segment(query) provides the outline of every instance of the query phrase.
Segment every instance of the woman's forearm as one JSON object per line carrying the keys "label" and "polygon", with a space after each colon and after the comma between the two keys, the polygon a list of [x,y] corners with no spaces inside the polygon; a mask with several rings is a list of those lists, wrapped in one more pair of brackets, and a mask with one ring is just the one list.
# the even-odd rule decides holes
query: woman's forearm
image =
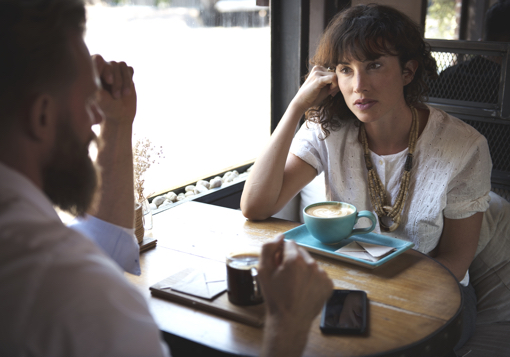
{"label": "woman's forearm", "polygon": [[308,108],[318,106],[326,97],[336,95],[339,91],[336,74],[320,66],[315,66],[290,104],[273,134],[269,143],[258,158],[246,182],[241,201],[241,208],[243,213],[247,218],[257,220],[265,219],[278,212],[304,185],[312,180],[316,174],[316,170],[303,161],[288,154],[299,121]]}
{"label": "woman's forearm", "polygon": [[471,216],[463,219],[452,219],[444,218],[444,225],[443,232],[438,245],[430,255],[440,262],[452,272],[460,282],[463,279],[474,257],[477,248],[483,217],[483,212],[479,212]]}
{"label": "woman's forearm", "polygon": [[291,143],[295,133],[298,124],[305,111],[305,109],[291,103],[271,137],[268,144],[259,156],[256,161],[245,184],[241,200],[241,208],[243,213],[247,218],[256,220],[265,219],[278,211],[279,203],[281,203],[281,194],[284,177],[285,166]]}

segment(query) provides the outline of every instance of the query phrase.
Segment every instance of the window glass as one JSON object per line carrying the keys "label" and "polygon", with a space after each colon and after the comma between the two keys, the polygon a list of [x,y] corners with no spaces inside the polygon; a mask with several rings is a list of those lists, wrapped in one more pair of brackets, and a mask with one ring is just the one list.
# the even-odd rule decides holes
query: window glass
{"label": "window glass", "polygon": [[425,38],[436,39],[444,39],[455,40],[459,39],[459,29],[462,0],[428,0],[425,31]]}
{"label": "window glass", "polygon": [[270,32],[268,7],[255,7],[255,0],[242,1],[228,0],[139,0],[128,2],[119,1],[97,2],[87,5],[88,22],[85,40],[92,54],[100,54],[107,60],[125,61],[135,69],[134,77],[138,95],[138,108],[134,126],[134,141],[148,138],[157,149],[151,158],[157,158],[156,152],[162,147],[163,157],[145,173],[145,194],[163,191],[254,159],[270,135]]}

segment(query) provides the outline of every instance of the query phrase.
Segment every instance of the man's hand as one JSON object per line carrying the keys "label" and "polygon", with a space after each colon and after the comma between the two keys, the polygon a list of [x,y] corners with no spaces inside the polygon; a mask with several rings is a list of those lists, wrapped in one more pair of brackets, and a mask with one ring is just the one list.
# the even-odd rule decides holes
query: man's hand
{"label": "man's hand", "polygon": [[285,242],[283,234],[274,241],[263,245],[258,275],[259,280],[266,305],[267,317],[262,356],[299,356],[304,348],[311,323],[320,311],[326,300],[331,296],[333,285],[327,275],[317,264],[305,250],[299,247],[293,242]]}
{"label": "man's hand", "polygon": [[134,70],[124,62],[106,62],[101,55],[93,55],[92,60],[96,69],[102,88],[99,93],[98,102],[105,116],[106,123],[113,121],[117,124],[127,124],[132,125],[136,112],[136,105],[137,101],[136,92],[133,81]]}
{"label": "man's hand", "polygon": [[92,57],[102,88],[99,93],[98,103],[104,114],[105,118],[101,125],[101,143],[97,158],[97,162],[101,168],[101,178],[102,182],[96,206],[91,208],[89,213],[107,222],[127,228],[133,228],[134,214],[134,193],[132,143],[132,126],[136,111],[136,93],[133,81],[133,69],[122,62],[106,62],[99,54]]}

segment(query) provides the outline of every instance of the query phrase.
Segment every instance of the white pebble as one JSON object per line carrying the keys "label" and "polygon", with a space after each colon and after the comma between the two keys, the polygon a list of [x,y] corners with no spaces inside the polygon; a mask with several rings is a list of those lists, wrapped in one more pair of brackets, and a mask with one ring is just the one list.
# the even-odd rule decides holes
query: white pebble
{"label": "white pebble", "polygon": [[209,189],[204,186],[200,185],[197,185],[195,188],[194,193],[197,194],[201,194],[201,193],[209,191]]}
{"label": "white pebble", "polygon": [[230,171],[226,172],[222,178],[222,182],[226,182],[231,175],[234,174]]}
{"label": "white pebble", "polygon": [[194,191],[188,191],[185,193],[185,197],[189,197],[195,195]]}
{"label": "white pebble", "polygon": [[189,185],[185,187],[185,191],[187,192],[192,191],[196,188],[195,187],[194,185]]}
{"label": "white pebble", "polygon": [[175,202],[177,197],[177,195],[172,191],[170,192],[169,192],[165,195],[166,199],[172,202]]}
{"label": "white pebble", "polygon": [[204,180],[201,180],[196,183],[197,188],[198,186],[202,186],[208,189],[210,188],[210,186],[209,182],[208,182]]}
{"label": "white pebble", "polygon": [[214,177],[210,182],[210,189],[218,187],[220,187],[222,183],[222,181],[221,177]]}
{"label": "white pebble", "polygon": [[151,210],[156,210],[158,207],[155,205],[157,204],[151,203],[150,202],[149,207]]}
{"label": "white pebble", "polygon": [[178,195],[176,199],[178,201],[184,200],[186,198],[184,194],[182,193]]}
{"label": "white pebble", "polygon": [[158,207],[164,202],[166,198],[163,196],[158,196],[154,198],[152,202],[153,203]]}
{"label": "white pebble", "polygon": [[161,204],[160,208],[163,207],[167,206],[172,205],[173,202],[167,199]]}

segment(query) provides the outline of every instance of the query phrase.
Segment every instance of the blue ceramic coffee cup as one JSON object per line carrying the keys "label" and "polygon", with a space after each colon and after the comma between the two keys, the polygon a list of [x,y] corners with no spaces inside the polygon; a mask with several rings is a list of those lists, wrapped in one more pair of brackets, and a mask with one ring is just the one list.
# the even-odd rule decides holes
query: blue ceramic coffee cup
{"label": "blue ceramic coffee cup", "polygon": [[[303,214],[305,225],[312,236],[325,244],[334,244],[353,235],[369,233],[374,230],[377,223],[376,215],[369,211],[357,211],[356,207],[348,203],[332,201],[313,203],[304,208]],[[372,223],[371,227],[354,229],[355,225],[362,216],[370,219]]]}

